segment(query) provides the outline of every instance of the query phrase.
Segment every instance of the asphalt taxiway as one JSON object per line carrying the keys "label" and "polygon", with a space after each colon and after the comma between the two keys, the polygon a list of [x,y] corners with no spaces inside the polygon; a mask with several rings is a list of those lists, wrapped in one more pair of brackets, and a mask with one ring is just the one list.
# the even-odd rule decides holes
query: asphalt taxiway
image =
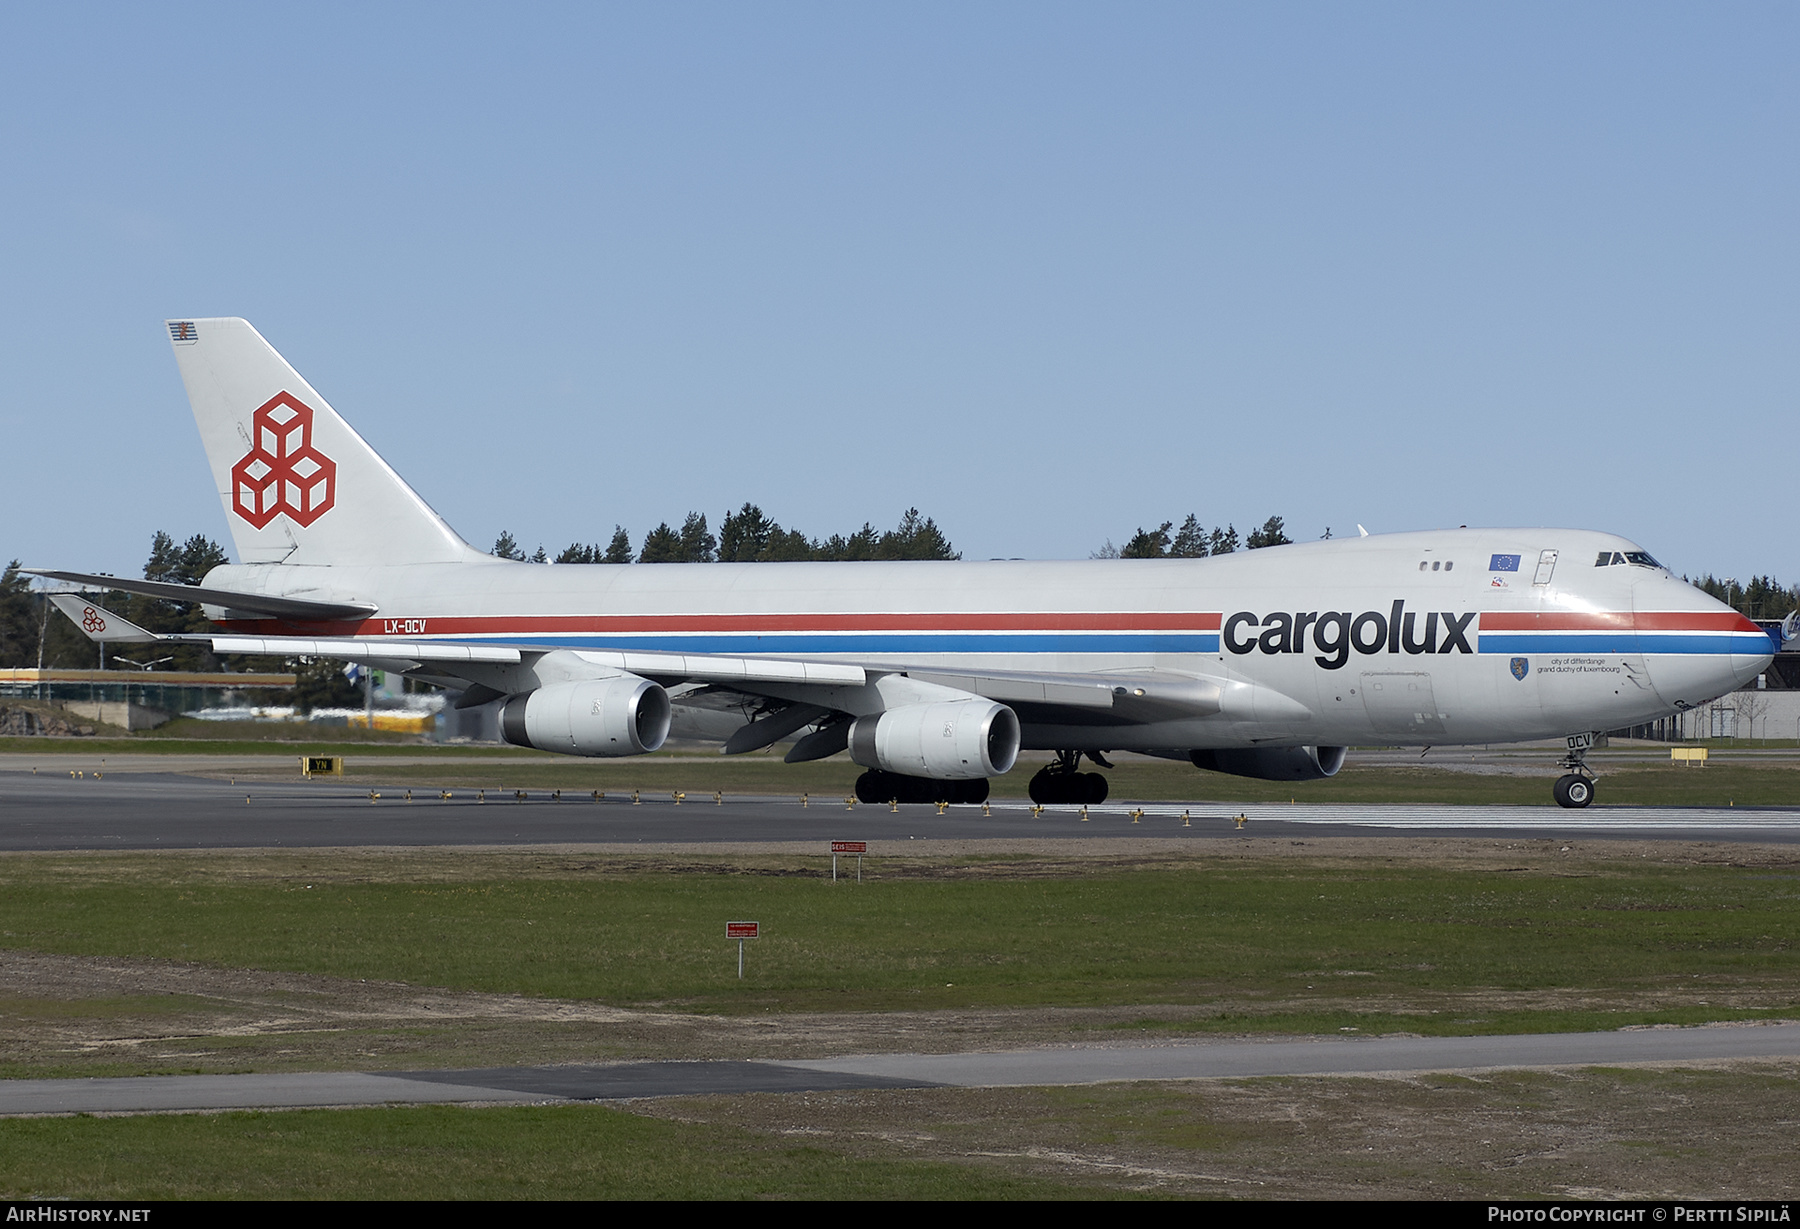
{"label": "asphalt taxiway", "polygon": [[818,1060],[653,1062],[402,1072],[339,1072],[0,1081],[0,1116],[88,1113],[128,1113],[440,1103],[529,1103],[628,1100],[673,1096],[895,1088],[1065,1086],[1120,1082],[1299,1076],[1387,1075],[1601,1065],[1680,1066],[1734,1061],[1800,1059],[1800,1024],[1772,1024],[1482,1037],[1412,1037],[1192,1043],[1131,1047],[1076,1047],[998,1052],[869,1055]]}
{"label": "asphalt taxiway", "polygon": [[1512,806],[1257,804],[1110,802],[1100,807],[1033,807],[1018,801],[971,806],[847,804],[843,799],[780,797],[639,795],[545,790],[377,788],[327,781],[239,782],[159,772],[103,773],[0,771],[0,851],[45,850],[550,845],[1019,839],[1151,838],[1203,842],[1229,838],[1395,834],[1459,836],[1593,836],[1800,843],[1800,807],[1655,807],[1598,805],[1584,810]]}

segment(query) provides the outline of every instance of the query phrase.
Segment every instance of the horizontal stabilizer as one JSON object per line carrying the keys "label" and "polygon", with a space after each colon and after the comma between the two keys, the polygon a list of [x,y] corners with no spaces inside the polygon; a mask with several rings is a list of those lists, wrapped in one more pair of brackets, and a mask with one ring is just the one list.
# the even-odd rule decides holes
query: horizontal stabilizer
{"label": "horizontal stabilizer", "polygon": [[155,598],[223,607],[233,611],[294,619],[319,620],[361,619],[376,613],[378,607],[366,603],[339,602],[233,592],[205,587],[55,570],[21,569],[25,573],[102,589],[122,591]]}
{"label": "horizontal stabilizer", "polygon": [[162,638],[137,626],[124,618],[71,594],[49,594],[50,601],[92,641],[103,643],[144,643]]}

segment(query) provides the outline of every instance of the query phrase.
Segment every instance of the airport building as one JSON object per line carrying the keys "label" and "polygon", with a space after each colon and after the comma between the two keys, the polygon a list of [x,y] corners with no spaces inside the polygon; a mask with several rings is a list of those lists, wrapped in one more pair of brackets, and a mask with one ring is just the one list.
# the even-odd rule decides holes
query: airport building
{"label": "airport building", "polygon": [[143,670],[15,669],[0,669],[0,703],[7,697],[43,701],[75,715],[133,731],[155,728],[173,717],[211,708],[268,705],[295,686],[296,676],[291,673],[165,672]]}
{"label": "airport building", "polygon": [[[176,717],[191,716],[225,720],[275,720],[344,726],[364,726],[442,738],[458,736],[447,728],[443,694],[408,694],[399,689],[397,676],[374,692],[369,710],[333,709],[294,714],[291,693],[297,681],[293,673],[35,669],[0,669],[0,735],[79,732],[81,722],[96,722],[134,732],[157,728]],[[6,705],[7,698],[37,702],[28,708]]]}

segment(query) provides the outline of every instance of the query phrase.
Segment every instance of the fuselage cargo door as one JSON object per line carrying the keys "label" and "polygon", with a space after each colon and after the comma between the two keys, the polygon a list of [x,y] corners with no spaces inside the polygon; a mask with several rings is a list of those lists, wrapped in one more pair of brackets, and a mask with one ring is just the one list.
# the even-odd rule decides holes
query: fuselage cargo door
{"label": "fuselage cargo door", "polygon": [[1366,673],[1361,675],[1360,685],[1364,706],[1376,735],[1403,743],[1433,743],[1447,736],[1443,713],[1438,711],[1433,691],[1431,674],[1424,672]]}

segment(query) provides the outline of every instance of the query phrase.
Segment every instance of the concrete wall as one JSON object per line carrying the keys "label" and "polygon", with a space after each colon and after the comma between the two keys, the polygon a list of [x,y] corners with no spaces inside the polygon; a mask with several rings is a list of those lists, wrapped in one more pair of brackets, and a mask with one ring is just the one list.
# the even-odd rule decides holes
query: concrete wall
{"label": "concrete wall", "polygon": [[134,731],[156,728],[173,718],[167,711],[133,703],[118,701],[88,701],[68,700],[59,702],[59,706],[72,714]]}

